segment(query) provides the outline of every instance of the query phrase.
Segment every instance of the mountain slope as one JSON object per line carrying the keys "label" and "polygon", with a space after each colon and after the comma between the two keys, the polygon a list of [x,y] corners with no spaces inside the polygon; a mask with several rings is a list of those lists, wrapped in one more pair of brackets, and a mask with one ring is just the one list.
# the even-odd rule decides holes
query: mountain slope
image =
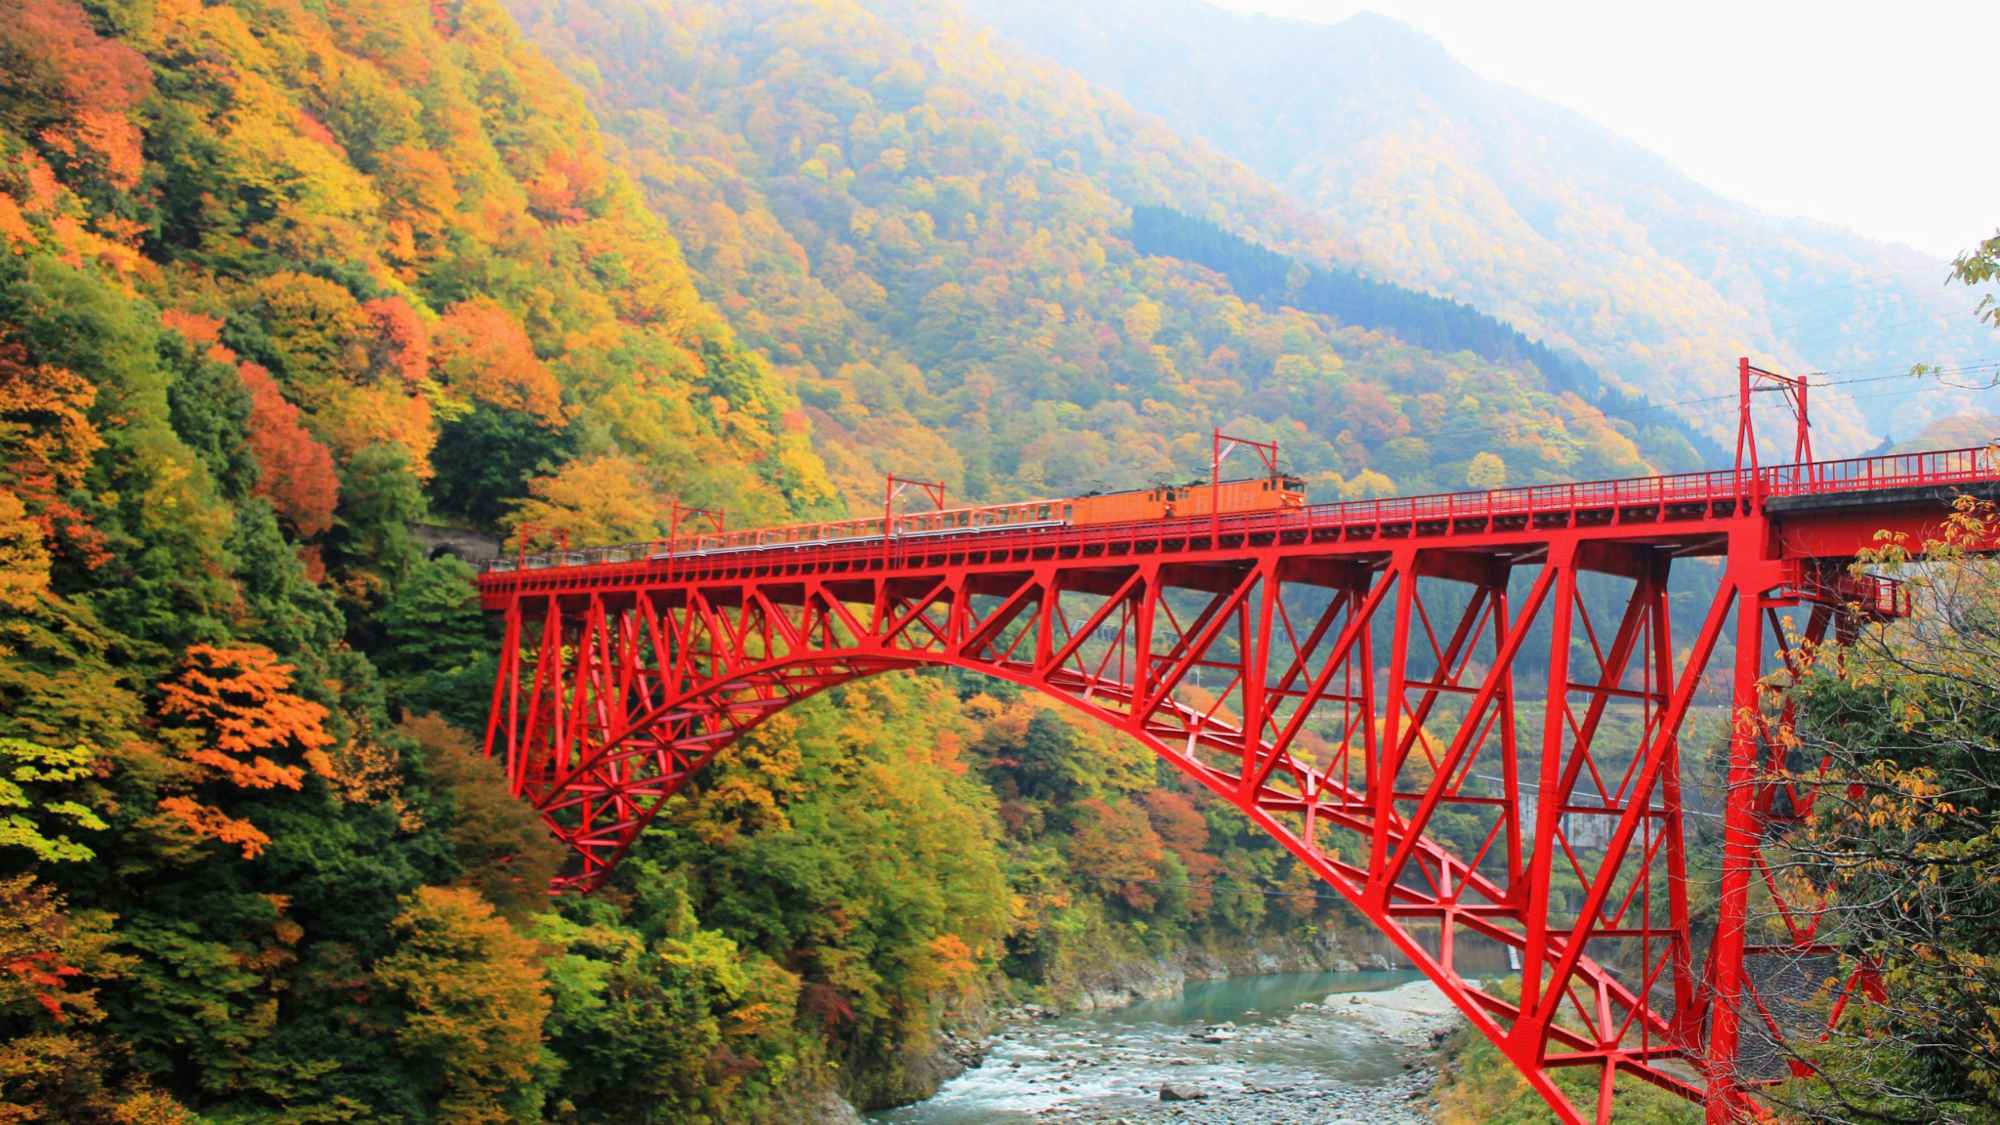
{"label": "mountain slope", "polygon": [[[1777,370],[1884,373],[1918,363],[1963,363],[1992,355],[1968,316],[1969,297],[1944,287],[1945,268],[1917,251],[1876,242],[1829,224],[1761,215],[1697,185],[1659,157],[1572,112],[1473,73],[1406,24],[1364,13],[1336,25],[1236,15],[1195,0],[961,0],[964,7],[1006,35],[1229,153],[1338,223],[1371,267],[1398,281],[1460,297],[1553,342],[1570,344],[1603,369],[1641,387],[1671,384],[1714,394],[1732,389],[1735,357],[1744,353]],[[1970,404],[1976,394],[1933,391],[1868,400],[1826,419],[1848,447],[1882,433],[1893,412],[1898,434]]]}
{"label": "mountain slope", "polygon": [[[1316,262],[1343,254],[1330,228],[1234,163],[1054,68],[1026,61],[939,3],[698,2],[518,0],[523,27],[592,93],[592,105],[654,208],[674,222],[701,290],[729,314],[738,332],[795,378],[823,459],[852,505],[878,503],[883,470],[945,478],[954,494],[983,498],[1143,485],[1152,476],[1205,473],[1210,426],[1278,437],[1319,498],[1463,487],[1477,455],[1500,459],[1500,478],[1522,483],[1635,471],[1645,463],[1637,429],[1603,421],[1587,403],[1551,390],[1531,364],[1438,354],[1321,316],[1250,304],[1215,273],[1176,259],[1138,254],[1128,230],[1133,204],[1165,204]],[[1677,439],[1652,454],[1670,465],[1686,451]],[[1455,435],[1434,448],[1425,435]]]}

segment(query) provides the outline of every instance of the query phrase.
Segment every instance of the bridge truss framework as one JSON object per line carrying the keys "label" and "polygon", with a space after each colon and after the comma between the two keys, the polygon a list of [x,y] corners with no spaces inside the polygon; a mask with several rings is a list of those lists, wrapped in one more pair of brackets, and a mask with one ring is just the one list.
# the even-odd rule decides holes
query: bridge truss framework
{"label": "bridge truss framework", "polygon": [[[596,887],[664,802],[734,740],[779,710],[856,678],[922,666],[966,668],[1036,689],[1131,736],[1255,822],[1391,938],[1568,1122],[1610,1121],[1615,1076],[1626,1073],[1706,1105],[1715,1122],[1747,1114],[1786,1009],[1763,991],[1762,959],[1834,958],[1815,938],[1817,915],[1766,862],[1766,846],[1811,805],[1812,790],[1769,778],[1787,764],[1761,680],[1792,647],[1908,610],[1894,584],[1849,573],[1845,563],[1883,527],[1919,538],[1942,521],[1950,492],[2000,478],[1980,450],[1322,506],[1297,511],[1112,526],[1002,530],[666,559],[600,560],[481,577],[482,598],[507,624],[486,747],[578,858],[569,886]],[[1500,945],[1518,968],[1498,987],[1457,970],[1464,950]],[[1593,1076],[1584,1095],[1554,1081],[1565,1067]],[[1683,738],[1696,716],[1713,719],[1711,741]]]}

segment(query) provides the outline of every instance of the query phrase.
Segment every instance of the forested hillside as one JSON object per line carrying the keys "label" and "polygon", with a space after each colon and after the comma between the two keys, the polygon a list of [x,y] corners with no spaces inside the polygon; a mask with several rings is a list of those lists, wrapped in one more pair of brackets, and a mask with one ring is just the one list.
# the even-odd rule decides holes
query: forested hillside
{"label": "forested hillside", "polygon": [[[522,23],[588,91],[625,167],[678,233],[700,288],[795,382],[832,478],[853,502],[876,502],[882,471],[944,477],[954,494],[983,499],[1142,485],[1157,473],[1183,477],[1205,469],[1211,425],[1278,440],[1319,499],[1464,487],[1476,458],[1482,484],[1619,475],[1648,464],[1623,418],[1607,423],[1577,396],[1552,390],[1530,362],[1428,352],[1388,334],[1277,306],[1261,307],[1204,268],[1135,251],[1128,226],[1131,205],[1169,205],[1315,262],[1339,252],[1330,231],[1233,163],[1052,67],[1027,64],[943,4],[926,1],[862,3],[519,0]],[[1670,465],[1686,455],[1677,437],[1654,454]]]}
{"label": "forested hillside", "polygon": [[[1238,15],[1201,0],[960,0],[966,9],[1030,51],[1048,57],[1238,159],[1339,225],[1371,275],[1465,300],[1550,343],[1572,347],[1603,371],[1641,389],[1670,384],[1706,394],[1732,390],[1735,358],[1747,354],[1775,370],[1894,373],[1919,362],[1949,364],[1991,356],[1968,311],[1975,298],[1947,283],[1948,263],[1825,223],[1760,214],[1697,185],[1660,157],[1568,110],[1475,74],[1428,37],[1395,20],[1363,12],[1336,25]],[[1827,396],[1822,441],[1845,450],[1912,436],[1925,420],[1982,403],[1981,393],[1932,385],[1922,393],[1892,394],[1840,408]],[[1810,169],[1772,168],[1772,176],[1813,175]],[[1968,244],[1990,232],[1967,230]]]}
{"label": "forested hillside", "polygon": [[672,808],[604,895],[551,900],[543,892],[561,857],[477,746],[499,638],[477,612],[467,567],[416,550],[411,525],[447,522],[479,535],[562,526],[581,543],[659,535],[674,502],[726,508],[734,525],[806,518],[877,498],[881,469],[947,477],[957,496],[1020,496],[1193,469],[1213,424],[1279,437],[1320,497],[1636,472],[1677,456],[1673,441],[1601,416],[1517,356],[1439,353],[1322,315],[1248,302],[1217,272],[1132,247],[1131,205],[1172,205],[1311,262],[1339,256],[1333,232],[1234,165],[1055,70],[1021,65],[940,8],[899,7],[889,23],[848,3],[729,3],[523,8],[554,64],[489,0],[0,0],[0,963],[0,1119],[135,1122],[795,1121],[828,1088],[877,1105],[926,1093],[943,1011],[984,997],[1057,997],[1084,967],[1209,937],[1324,932],[1340,922],[1321,899],[1254,894],[1306,876],[1234,816],[1161,774],[1150,757],[1009,691],[941,677],[863,683],[770,721]]}

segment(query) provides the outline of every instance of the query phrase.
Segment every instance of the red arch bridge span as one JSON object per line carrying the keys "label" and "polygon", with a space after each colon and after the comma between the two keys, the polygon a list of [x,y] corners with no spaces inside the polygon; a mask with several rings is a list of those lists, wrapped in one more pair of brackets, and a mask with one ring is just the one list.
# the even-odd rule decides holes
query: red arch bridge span
{"label": "red arch bridge span", "polygon": [[[487,747],[577,856],[572,886],[595,887],[665,800],[734,739],[780,709],[857,677],[927,666],[967,668],[1037,689],[1137,739],[1267,831],[1392,939],[1519,1068],[1566,1122],[1609,1121],[1614,1077],[1624,1072],[1706,1104],[1717,1122],[1748,1113],[1784,1011],[1759,963],[1832,954],[1816,942],[1810,904],[1784,902],[1762,849],[1813,794],[1763,780],[1779,762],[1756,688],[1792,630],[1814,638],[1907,610],[1893,582],[1852,577],[1845,564],[1883,528],[1919,537],[1941,525],[1953,494],[1994,488],[2000,469],[1979,450],[1323,506],[1108,526],[992,529],[661,558],[608,550],[481,576],[483,604],[507,620]],[[1512,981],[1495,987],[1457,971],[1458,950],[1493,941],[1511,949]],[[1683,734],[1705,717],[1729,750],[1708,787],[1696,785]],[[1557,1084],[1552,1073],[1573,1066],[1592,1080]]]}

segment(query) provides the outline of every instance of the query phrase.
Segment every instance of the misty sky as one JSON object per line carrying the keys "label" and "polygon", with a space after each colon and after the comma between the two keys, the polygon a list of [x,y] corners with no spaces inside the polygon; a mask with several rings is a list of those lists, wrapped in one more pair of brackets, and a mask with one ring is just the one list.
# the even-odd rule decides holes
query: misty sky
{"label": "misty sky", "polygon": [[1215,0],[1229,9],[1335,22],[1362,9],[1397,17],[1427,32],[1473,69],[1575,109],[1658,152],[1713,189],[1769,212],[1825,219],[1948,258],[2000,228],[2000,145],[1992,136],[1993,77],[1988,60],[2000,40],[2000,4],[1942,0],[1798,3],[1793,0],[1678,0],[1672,4],[1592,0]]}

